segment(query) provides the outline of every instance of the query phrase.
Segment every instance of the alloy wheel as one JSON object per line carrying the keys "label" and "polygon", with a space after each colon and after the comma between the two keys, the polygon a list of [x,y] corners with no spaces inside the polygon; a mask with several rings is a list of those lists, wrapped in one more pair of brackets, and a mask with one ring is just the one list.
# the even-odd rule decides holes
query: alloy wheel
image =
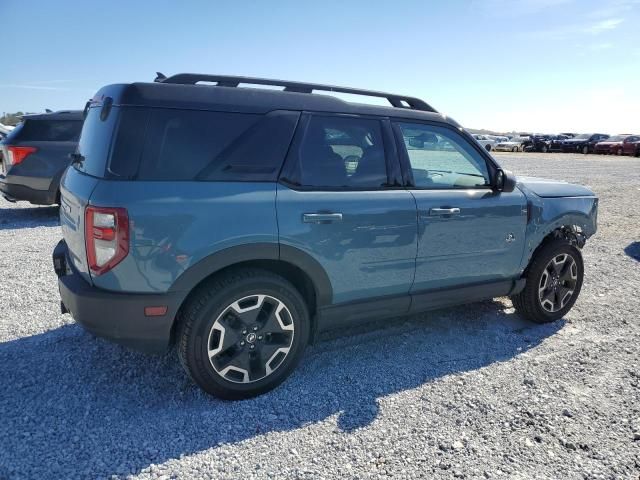
{"label": "alloy wheel", "polygon": [[272,296],[263,294],[254,294],[240,299],[227,306],[217,318],[210,331],[207,344],[209,361],[215,372],[226,380],[236,383],[251,383],[256,382],[272,374],[284,361],[292,346],[295,332],[295,328],[291,312],[282,301]]}
{"label": "alloy wheel", "polygon": [[577,283],[578,273],[578,269],[576,261],[571,255],[562,253],[551,259],[545,268],[541,276],[538,288],[539,301],[544,310],[551,313],[555,313],[564,307],[573,295]]}

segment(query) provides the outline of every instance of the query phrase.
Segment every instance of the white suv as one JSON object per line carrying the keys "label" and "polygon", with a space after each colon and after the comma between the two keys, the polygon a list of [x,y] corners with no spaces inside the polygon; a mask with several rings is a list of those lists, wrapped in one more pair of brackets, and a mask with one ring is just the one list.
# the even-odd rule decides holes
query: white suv
{"label": "white suv", "polygon": [[488,136],[479,134],[472,134],[472,136],[488,151],[490,151],[494,148],[496,141],[493,139]]}

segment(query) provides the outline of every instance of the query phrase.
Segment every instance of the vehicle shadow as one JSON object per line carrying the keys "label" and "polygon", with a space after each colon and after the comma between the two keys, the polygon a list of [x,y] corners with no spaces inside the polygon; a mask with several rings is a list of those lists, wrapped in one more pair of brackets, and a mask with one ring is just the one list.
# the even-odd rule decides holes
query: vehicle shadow
{"label": "vehicle shadow", "polygon": [[624,250],[625,254],[627,255],[635,260],[640,261],[640,242],[633,242],[627,246]]}
{"label": "vehicle shadow", "polygon": [[220,446],[239,442],[268,432],[287,431],[337,415],[337,428],[347,433],[368,425],[378,417],[378,400],[388,395],[419,387],[449,375],[477,369],[512,358],[539,345],[564,327],[564,320],[545,325],[527,324],[497,301],[491,301],[383,323],[383,328],[360,327],[347,336],[335,333],[309,349],[301,365],[289,380],[276,390],[254,399],[235,402],[221,401],[202,393],[184,374],[173,352],[160,357],[142,355],[93,337],[73,323],[45,333],[0,344],[0,380],[3,390],[0,400],[0,460],[23,459],[18,465],[0,465],[0,477],[32,477],[45,470],[50,478],[91,477],[136,474],[147,467]]}
{"label": "vehicle shadow", "polygon": [[0,230],[28,228],[32,228],[44,226],[47,227],[54,227],[59,226],[59,210],[57,206],[52,206],[48,207],[28,207],[24,208],[16,207],[0,207]]}

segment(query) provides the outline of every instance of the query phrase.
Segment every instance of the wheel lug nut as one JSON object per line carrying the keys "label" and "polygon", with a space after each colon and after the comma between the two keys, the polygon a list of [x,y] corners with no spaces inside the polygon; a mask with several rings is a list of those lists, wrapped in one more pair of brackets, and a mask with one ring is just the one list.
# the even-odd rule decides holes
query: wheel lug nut
{"label": "wheel lug nut", "polygon": [[250,349],[254,349],[255,347],[255,345],[250,345]]}
{"label": "wheel lug nut", "polygon": [[241,346],[244,346],[245,344],[244,340],[243,342],[242,340],[240,343]]}
{"label": "wheel lug nut", "polygon": [[262,334],[261,336],[260,334],[257,338],[259,339],[257,340],[262,340],[263,338]]}
{"label": "wheel lug nut", "polygon": [[256,327],[255,325],[253,328],[254,331],[257,331],[258,329],[257,325]]}
{"label": "wheel lug nut", "polygon": [[247,330],[245,328],[243,331],[242,329],[242,334],[245,335],[247,334]]}

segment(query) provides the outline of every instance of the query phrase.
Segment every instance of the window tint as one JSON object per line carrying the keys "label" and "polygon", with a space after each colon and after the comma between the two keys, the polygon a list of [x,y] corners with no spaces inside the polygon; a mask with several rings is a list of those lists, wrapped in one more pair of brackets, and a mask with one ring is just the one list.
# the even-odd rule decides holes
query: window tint
{"label": "window tint", "polygon": [[38,120],[32,119],[26,119],[20,133],[20,140],[35,141],[78,141],[83,122],[79,120],[48,120],[42,119]]}
{"label": "window tint", "polygon": [[462,188],[479,187],[489,185],[489,176],[486,163],[480,154],[459,134],[449,129],[440,127],[420,124],[398,123],[402,134],[413,174],[415,186],[419,188]]}
{"label": "window tint", "polygon": [[151,109],[149,117],[142,156],[137,178],[148,180],[193,180],[229,145],[261,117],[260,115],[167,109]]}
{"label": "window tint", "polygon": [[90,175],[98,177],[103,177],[105,173],[105,168],[109,155],[114,127],[116,123],[120,108],[116,107],[112,108],[108,116],[103,120],[100,118],[101,106],[96,106],[89,109],[83,125],[77,152],[82,156],[82,161],[75,164],[75,168]]}
{"label": "window tint", "polygon": [[196,178],[202,180],[240,181],[276,181],[281,167],[288,150],[300,115],[299,112],[275,111],[263,116],[247,130],[233,141],[205,168],[199,172]]}
{"label": "window tint", "polygon": [[380,122],[376,120],[333,116],[311,116],[297,152],[297,162],[293,180],[303,186],[326,188],[352,188],[356,189],[379,188],[387,183],[386,163]]}

